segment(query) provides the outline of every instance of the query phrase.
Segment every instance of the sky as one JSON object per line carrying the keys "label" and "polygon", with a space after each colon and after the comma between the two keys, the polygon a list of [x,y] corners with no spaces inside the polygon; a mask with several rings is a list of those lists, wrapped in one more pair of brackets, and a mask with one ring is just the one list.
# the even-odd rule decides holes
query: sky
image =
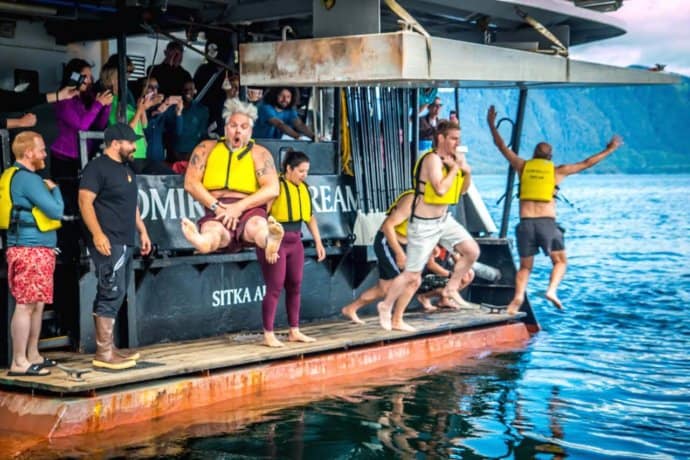
{"label": "sky", "polygon": [[637,64],[652,67],[655,63],[666,64],[666,70],[690,76],[690,0],[624,0],[623,6],[617,11],[608,14],[624,21],[628,32],[623,36],[571,48],[571,58],[576,59],[622,66]]}

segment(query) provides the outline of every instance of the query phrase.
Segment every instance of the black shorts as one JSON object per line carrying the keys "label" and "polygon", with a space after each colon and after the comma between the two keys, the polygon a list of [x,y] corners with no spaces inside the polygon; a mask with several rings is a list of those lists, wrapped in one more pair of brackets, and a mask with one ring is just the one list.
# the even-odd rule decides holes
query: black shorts
{"label": "black shorts", "polygon": [[516,233],[518,252],[520,257],[530,257],[536,255],[540,247],[546,256],[553,251],[565,250],[564,237],[564,229],[557,224],[553,218],[547,217],[542,218],[526,218],[522,219],[516,228]]}
{"label": "black shorts", "polygon": [[[374,249],[378,262],[379,278],[382,280],[391,280],[398,276],[401,271],[398,267],[395,261],[395,256],[393,251],[390,247],[383,232],[378,231],[374,241]],[[406,249],[406,245],[401,245],[404,252]]]}

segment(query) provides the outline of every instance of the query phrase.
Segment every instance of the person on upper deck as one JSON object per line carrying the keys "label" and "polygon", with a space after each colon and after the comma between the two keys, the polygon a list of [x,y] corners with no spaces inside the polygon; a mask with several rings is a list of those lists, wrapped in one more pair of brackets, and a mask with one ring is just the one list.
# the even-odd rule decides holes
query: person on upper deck
{"label": "person on upper deck", "polygon": [[427,114],[419,118],[419,149],[420,153],[429,150],[432,146],[436,131],[436,128],[440,120],[439,114],[442,106],[442,101],[440,97],[435,97],[433,101],[428,105]]}
{"label": "person on upper deck", "polygon": [[221,250],[232,253],[247,247],[256,246],[265,250],[265,259],[270,263],[275,263],[279,257],[278,253],[284,232],[282,226],[272,217],[267,217],[266,205],[280,195],[279,180],[272,155],[268,150],[251,140],[251,133],[256,114],[256,107],[233,98],[226,103],[225,138],[218,141],[213,140],[203,141],[193,151],[185,175],[184,187],[186,191],[206,208],[206,214],[198,222],[198,227],[187,218],[182,219],[181,225],[185,238],[201,253],[209,253]]}
{"label": "person on upper deck", "polygon": [[[78,90],[73,86],[61,88],[59,91],[47,93],[27,92],[17,92],[0,89],[0,112],[12,112],[25,110],[41,104],[52,103],[71,98],[78,94]],[[27,113],[18,118],[10,118],[0,115],[0,129],[6,129],[27,128],[35,126],[36,122],[36,115],[32,113]]]}
{"label": "person on upper deck", "polygon": [[206,106],[194,101],[196,93],[195,83],[191,80],[185,82],[182,100],[183,102],[182,118],[183,122],[182,131],[175,136],[173,144],[173,152],[169,152],[168,159],[173,162],[178,161],[188,161],[191,153],[196,146],[203,140],[208,138],[209,110]]}
{"label": "person on upper deck", "polygon": [[298,105],[298,91],[294,88],[275,88],[268,91],[258,109],[258,119],[253,132],[254,138],[279,139],[282,137],[286,138],[308,140],[314,140],[315,136],[314,132],[302,121],[295,107]]}
{"label": "person on upper deck", "polygon": [[[56,179],[69,178],[76,178],[81,165],[79,154],[79,131],[103,131],[107,125],[113,99],[112,91],[105,89],[98,93],[94,90],[92,68],[88,61],[76,58],[69,61],[64,69],[62,81],[62,85],[69,85],[74,74],[79,75],[82,80],[81,85],[77,88],[79,93],[72,98],[59,101],[55,105],[58,134],[51,146],[51,173]],[[88,143],[90,152],[96,147],[96,142],[92,140]],[[76,187],[67,193],[73,194],[76,202]]]}
{"label": "person on upper deck", "polygon": [[289,327],[288,342],[312,342],[316,340],[302,333],[299,328],[299,318],[301,299],[301,290],[305,260],[301,229],[303,221],[313,236],[318,263],[325,259],[326,253],[322,243],[316,217],[312,214],[311,195],[305,181],[308,174],[310,162],[308,155],[298,151],[288,151],[282,163],[282,173],[280,177],[280,194],[271,204],[269,213],[283,226],[285,233],[278,254],[278,259],[275,264],[268,263],[264,250],[257,247],[257,258],[260,265],[266,286],[266,290],[262,303],[262,310],[264,333],[264,344],[270,347],[281,347],[285,345],[277,339],[273,331],[275,315],[281,291],[285,288],[285,301]]}
{"label": "person on upper deck", "polygon": [[621,138],[615,135],[602,151],[576,163],[554,166],[552,159],[552,146],[545,142],[537,143],[531,160],[521,158],[507,146],[499,133],[495,123],[497,114],[493,105],[487,112],[487,121],[496,146],[520,178],[520,222],[516,228],[517,247],[520,258],[520,267],[516,277],[514,298],[509,304],[507,312],[511,314],[517,313],[523,304],[527,284],[533,265],[534,257],[541,248],[546,255],[550,256],[553,266],[548,287],[545,295],[557,308],[562,309],[562,305],[556,291],[565,274],[567,263],[564,241],[564,230],[556,222],[556,195],[559,185],[567,176],[578,173],[595,165],[612,153],[622,144]]}
{"label": "person on upper deck", "polygon": [[167,46],[164,53],[165,57],[162,63],[152,66],[150,70],[149,76],[156,78],[160,86],[159,90],[162,95],[169,96],[181,96],[183,91],[184,83],[192,78],[191,74],[181,66],[183,55],[183,48],[182,44],[176,41],[170,41]]}
{"label": "person on upper deck", "polygon": [[[404,271],[393,282],[384,300],[378,304],[379,318],[382,327],[387,330],[395,329],[411,331],[415,329],[402,320],[404,311],[421,282],[421,273],[436,245],[440,243],[448,250],[459,254],[452,275],[442,294],[452,299],[460,306],[463,302],[458,292],[463,279],[479,256],[479,247],[464,227],[458,223],[448,211],[449,206],[458,203],[462,194],[468,189],[471,179],[471,169],[463,154],[456,151],[460,141],[460,129],[457,123],[441,120],[436,128],[434,148],[420,157],[414,168],[414,177],[415,196],[407,232],[408,236],[407,258]],[[394,302],[396,308],[392,320],[391,315]]]}

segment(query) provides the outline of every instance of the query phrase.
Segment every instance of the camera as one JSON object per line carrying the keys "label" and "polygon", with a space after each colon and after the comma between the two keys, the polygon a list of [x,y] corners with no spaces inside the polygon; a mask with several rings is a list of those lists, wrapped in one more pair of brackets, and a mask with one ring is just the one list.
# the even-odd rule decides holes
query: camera
{"label": "camera", "polygon": [[78,88],[82,85],[85,79],[85,76],[77,72],[72,72],[68,81],[68,86],[74,86]]}

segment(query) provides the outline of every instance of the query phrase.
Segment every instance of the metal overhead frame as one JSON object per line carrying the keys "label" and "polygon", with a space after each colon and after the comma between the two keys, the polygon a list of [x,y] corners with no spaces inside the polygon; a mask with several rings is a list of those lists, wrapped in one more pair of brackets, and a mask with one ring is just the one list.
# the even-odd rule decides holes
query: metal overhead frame
{"label": "metal overhead frame", "polygon": [[572,87],[585,86],[671,84],[678,83],[678,78],[669,74],[578,61],[561,57],[435,37],[427,38],[415,33],[403,32],[296,40],[277,42],[245,43],[240,45],[240,71],[243,84],[253,86],[316,86],[325,87],[358,85],[414,87],[418,86],[507,88],[538,87]]}

